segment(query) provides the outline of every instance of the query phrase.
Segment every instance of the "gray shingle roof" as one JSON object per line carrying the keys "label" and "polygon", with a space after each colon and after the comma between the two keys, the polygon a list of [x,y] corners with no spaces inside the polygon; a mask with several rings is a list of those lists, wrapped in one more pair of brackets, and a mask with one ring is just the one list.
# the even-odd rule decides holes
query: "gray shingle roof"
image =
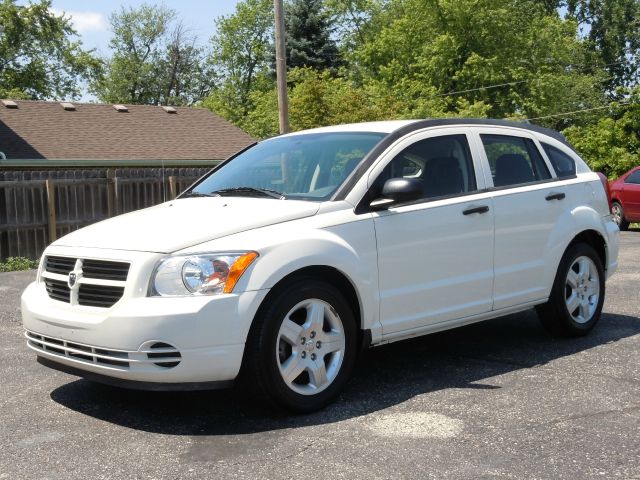
{"label": "gray shingle roof", "polygon": [[118,112],[111,104],[74,103],[75,111],[65,110],[59,102],[23,101],[17,100],[18,108],[7,108],[0,102],[0,150],[10,159],[83,159],[150,160],[154,159],[177,160],[183,159],[222,160],[253,142],[253,138],[240,129],[204,108],[175,107],[177,113],[169,113],[159,106],[127,105],[128,113]]}

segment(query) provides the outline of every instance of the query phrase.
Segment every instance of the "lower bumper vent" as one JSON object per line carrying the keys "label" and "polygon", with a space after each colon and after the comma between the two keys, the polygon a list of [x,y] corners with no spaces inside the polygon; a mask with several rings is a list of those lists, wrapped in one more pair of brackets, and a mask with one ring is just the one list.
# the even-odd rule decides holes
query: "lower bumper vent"
{"label": "lower bumper vent", "polygon": [[147,358],[153,361],[155,365],[166,368],[172,368],[179,365],[181,357],[180,352],[176,348],[169,344],[161,342],[158,342],[151,345],[147,354]]}
{"label": "lower bumper vent", "polygon": [[92,364],[126,369],[130,369],[129,352],[123,351],[109,350],[75,343],[42,335],[27,331],[26,334],[28,345],[35,350]]}
{"label": "lower bumper vent", "polygon": [[151,368],[159,367],[165,369],[174,368],[181,363],[182,356],[179,350],[168,343],[153,341],[146,343],[138,351],[113,350],[69,341],[44,335],[29,331],[25,331],[28,346],[37,352],[69,359],[91,365],[128,370]]}

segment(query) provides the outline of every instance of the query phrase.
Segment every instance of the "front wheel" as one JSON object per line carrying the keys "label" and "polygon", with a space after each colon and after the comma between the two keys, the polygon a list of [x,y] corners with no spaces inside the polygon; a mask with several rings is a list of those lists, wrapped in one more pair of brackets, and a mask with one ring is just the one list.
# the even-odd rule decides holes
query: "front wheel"
{"label": "front wheel", "polygon": [[596,252],[589,244],[580,243],[572,246],[566,251],[560,263],[548,303],[537,307],[539,318],[543,324],[551,333],[562,336],[579,336],[586,335],[593,328],[600,318],[605,294],[605,281],[604,270],[601,259]]}
{"label": "front wheel", "polygon": [[278,291],[258,313],[246,344],[245,369],[249,387],[263,395],[277,405],[293,411],[306,413],[322,408],[336,397],[348,379],[355,363],[357,339],[357,329],[352,311],[343,295],[330,284],[312,279],[306,279],[291,283]]}

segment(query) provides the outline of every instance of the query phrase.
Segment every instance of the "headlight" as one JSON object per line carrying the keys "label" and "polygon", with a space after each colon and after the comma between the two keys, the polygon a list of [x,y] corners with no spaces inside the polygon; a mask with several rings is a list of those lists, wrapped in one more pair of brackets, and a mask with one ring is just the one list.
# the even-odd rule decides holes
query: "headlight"
{"label": "headlight", "polygon": [[162,260],[156,268],[151,280],[150,296],[215,295],[225,293],[231,293],[240,277],[249,266],[258,256],[258,252],[250,251],[251,252],[232,253],[202,254],[170,256]]}

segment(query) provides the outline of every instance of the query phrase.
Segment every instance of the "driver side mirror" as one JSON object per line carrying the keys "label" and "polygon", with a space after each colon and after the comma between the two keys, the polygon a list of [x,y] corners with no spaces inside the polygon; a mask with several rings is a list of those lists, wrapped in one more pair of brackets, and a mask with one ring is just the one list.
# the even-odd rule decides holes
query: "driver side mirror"
{"label": "driver side mirror", "polygon": [[383,210],[395,204],[407,202],[420,199],[424,196],[424,184],[422,180],[417,178],[392,178],[385,182],[382,189],[381,197],[371,202],[370,207],[374,210]]}

